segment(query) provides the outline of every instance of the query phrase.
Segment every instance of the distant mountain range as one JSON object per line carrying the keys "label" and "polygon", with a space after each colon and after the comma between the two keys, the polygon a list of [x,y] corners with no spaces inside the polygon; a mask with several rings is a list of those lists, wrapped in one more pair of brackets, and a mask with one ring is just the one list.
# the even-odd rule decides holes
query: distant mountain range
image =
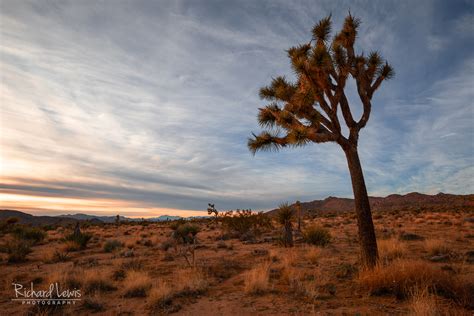
{"label": "distant mountain range", "polygon": [[[116,219],[116,216],[97,216],[78,213],[79,214],[75,214],[59,215],[58,217],[73,219],[78,220],[98,220],[104,223],[114,223]],[[143,220],[154,222],[159,222],[163,221],[176,220],[184,217],[178,216],[162,215],[158,217],[147,218]],[[141,221],[144,219],[138,218],[130,218],[119,215],[120,221]]]}
{"label": "distant mountain range", "polygon": [[[35,226],[44,225],[63,225],[74,224],[78,221],[88,221],[94,223],[114,223],[116,219],[116,216],[98,216],[83,214],[71,214],[55,216],[37,216],[14,210],[0,210],[0,220],[1,220],[13,217],[18,218],[20,224],[30,224]],[[151,218],[146,218],[145,221],[158,222],[181,219],[184,217],[178,216],[162,215],[162,216]],[[123,217],[125,216],[120,216],[120,221],[141,221],[142,219]]]}
{"label": "distant mountain range", "polygon": [[[474,210],[474,194],[466,195],[459,195],[439,193],[435,195],[430,195],[413,192],[405,195],[393,194],[386,197],[369,197],[372,210],[379,211],[387,211],[420,210]],[[309,213],[312,214],[322,214],[331,212],[340,213],[349,212],[354,210],[354,200],[347,198],[329,197],[323,200],[316,200],[309,202],[301,202],[301,209],[303,214]],[[276,213],[277,209],[267,212],[272,215]]]}
{"label": "distant mountain range", "polygon": [[[428,195],[415,192],[404,195],[393,194],[386,197],[369,197],[372,210],[379,211],[393,211],[416,210],[441,211],[444,210],[467,210],[474,211],[474,194],[466,195],[458,195],[441,193],[434,195]],[[82,221],[86,221],[98,223],[114,223],[117,216],[98,216],[83,214],[71,214],[55,216],[34,216],[23,212],[12,210],[0,210],[0,220],[12,217],[18,218],[20,223],[35,225],[65,225]],[[347,198],[329,197],[323,200],[316,200],[309,202],[301,202],[301,208],[303,215],[308,213],[311,214],[339,213],[350,212],[354,210],[354,200]],[[151,218],[146,218],[145,221],[156,222],[181,219],[184,217],[178,216],[162,215],[162,216]],[[141,221],[142,219],[124,217],[120,215],[120,221]],[[277,208],[268,212],[271,216],[277,213]],[[210,216],[189,217],[192,218],[205,218]]]}

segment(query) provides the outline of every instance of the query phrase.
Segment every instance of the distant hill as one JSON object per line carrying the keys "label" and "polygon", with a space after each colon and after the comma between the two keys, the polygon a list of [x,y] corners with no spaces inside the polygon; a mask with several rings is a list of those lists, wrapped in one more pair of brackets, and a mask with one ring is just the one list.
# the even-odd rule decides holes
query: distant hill
{"label": "distant hill", "polygon": [[[114,223],[116,219],[116,216],[98,216],[79,213],[75,214],[72,214],[60,215],[56,217],[72,219],[76,220],[85,221],[90,220],[99,221],[103,223]],[[134,221],[138,219],[136,219],[129,218],[122,216],[120,216],[120,220],[123,221]]]}
{"label": "distant hill", "polygon": [[[0,220],[1,220],[13,217],[18,218],[20,224],[27,224],[35,226],[48,225],[63,225],[74,224],[78,221],[88,221],[94,223],[114,223],[116,219],[116,216],[99,216],[77,213],[79,214],[70,214],[55,216],[36,216],[16,210],[0,210]],[[161,216],[152,218],[146,218],[145,221],[155,222],[170,221],[184,218],[180,216],[162,215]],[[126,222],[127,221],[141,221],[141,218],[132,218],[120,216],[120,221]],[[197,216],[189,218],[203,218],[209,216]]]}
{"label": "distant hill", "polygon": [[[104,223],[114,223],[116,219],[116,216],[100,216],[90,215],[78,213],[78,214],[59,215],[59,217],[68,218],[79,220],[99,220]],[[173,220],[181,219],[183,217],[179,216],[162,215],[158,217],[148,218],[145,219],[146,221],[157,222]],[[141,221],[141,218],[132,218],[120,216],[120,221]]]}
{"label": "distant hill", "polygon": [[34,226],[51,225],[62,225],[75,224],[78,220],[71,218],[65,218],[53,216],[35,216],[22,212],[14,210],[0,210],[0,220],[1,220],[13,217],[18,218],[20,224],[29,224]]}
{"label": "distant hill", "polygon": [[[439,193],[435,195],[430,195],[413,192],[405,195],[393,194],[386,197],[369,197],[372,210],[379,211],[391,211],[414,210],[420,209],[429,210],[451,210],[455,209],[468,210],[474,210],[474,194],[466,195],[459,195]],[[301,202],[301,209],[303,214],[309,213],[312,214],[339,213],[350,212],[354,210],[354,199],[333,197],[329,197],[323,200],[316,200],[309,202]],[[271,215],[276,213],[277,209],[267,212]]]}
{"label": "distant hill", "polygon": [[[405,195],[393,194],[386,197],[369,197],[372,210],[379,211],[427,210],[429,211],[456,210],[474,210],[474,194],[466,195],[458,195],[441,193],[434,195],[430,195],[413,192]],[[97,223],[114,223],[117,216],[99,216],[83,214],[71,214],[55,216],[35,216],[22,212],[14,210],[0,210],[0,220],[12,217],[18,218],[20,223],[24,224],[39,225],[63,225],[74,224],[78,221],[87,221]],[[315,215],[330,213],[342,213],[354,211],[354,200],[347,198],[329,197],[323,200],[316,200],[309,202],[301,202],[301,207],[303,215],[308,213]],[[146,218],[145,221],[156,222],[167,221],[181,219],[186,219],[179,216],[162,215],[162,216],[151,218]],[[141,221],[142,219],[124,217],[120,216],[120,221]],[[266,214],[274,215],[278,209],[273,209]],[[205,218],[210,216],[197,216],[187,218]]]}

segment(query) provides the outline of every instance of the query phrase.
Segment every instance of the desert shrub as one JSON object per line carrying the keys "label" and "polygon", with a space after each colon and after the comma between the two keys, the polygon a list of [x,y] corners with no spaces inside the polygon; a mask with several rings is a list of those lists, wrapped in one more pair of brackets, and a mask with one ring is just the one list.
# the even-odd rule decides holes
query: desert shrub
{"label": "desert shrub", "polygon": [[26,261],[26,257],[30,252],[31,254],[31,248],[29,242],[26,241],[16,240],[6,244],[5,249],[8,255],[8,260],[7,258],[8,263],[18,263]]}
{"label": "desert shrub", "polygon": [[71,251],[81,250],[86,248],[89,241],[91,240],[92,236],[91,234],[81,232],[77,234],[73,233],[67,236],[66,236],[65,240],[69,246],[68,250]]}
{"label": "desert shrub", "polygon": [[330,231],[322,227],[316,226],[311,226],[306,229],[303,233],[303,238],[305,242],[313,245],[320,246],[325,246],[330,243],[331,238]]}
{"label": "desert shrub", "polygon": [[52,225],[48,224],[49,225],[43,225],[42,228],[45,232],[49,231],[53,231],[56,230],[57,226],[56,225]]}
{"label": "desert shrub", "polygon": [[50,253],[50,257],[48,261],[52,263],[63,262],[67,261],[70,259],[68,251],[63,251],[56,249],[51,255]]}
{"label": "desert shrub", "polygon": [[219,218],[222,222],[223,226],[228,232],[232,232],[241,235],[247,234],[260,235],[262,231],[271,228],[271,220],[268,216],[261,212],[253,214],[251,210],[237,210],[236,212],[230,211],[223,213]]}
{"label": "desert shrub", "polygon": [[3,235],[10,232],[15,226],[15,224],[19,221],[18,218],[14,217],[10,217],[2,220],[0,220],[0,235]]}
{"label": "desert shrub", "polygon": [[263,262],[250,270],[245,274],[244,285],[244,292],[250,294],[261,294],[265,292],[269,289],[269,282],[270,262]]}
{"label": "desert shrub", "polygon": [[184,224],[179,226],[174,232],[173,237],[177,240],[178,240],[184,244],[188,244],[193,243],[195,237],[200,230],[199,226],[195,224],[187,223]]}
{"label": "desert shrub", "polygon": [[124,297],[146,297],[148,291],[152,286],[151,279],[146,273],[142,272],[134,271],[130,271],[127,276],[123,284],[124,290]]}
{"label": "desert shrub", "polygon": [[120,268],[116,270],[112,273],[112,279],[116,281],[122,280],[126,278],[126,271],[124,269]]}
{"label": "desert shrub", "polygon": [[38,243],[42,241],[43,241],[46,236],[46,233],[42,230],[38,228],[29,227],[25,226],[15,226],[15,227],[12,232],[13,234],[16,238],[28,241],[34,244]]}
{"label": "desert shrub", "polygon": [[16,217],[10,217],[6,219],[5,222],[9,225],[13,225],[19,222],[19,219]]}
{"label": "desert shrub", "polygon": [[183,219],[177,219],[179,220],[172,221],[169,225],[169,226],[172,230],[176,230],[179,226],[183,225],[187,222]]}
{"label": "desert shrub", "polygon": [[123,247],[123,243],[121,241],[117,240],[107,240],[105,244],[104,245],[104,251],[108,253],[112,252]]}
{"label": "desert shrub", "polygon": [[389,266],[378,265],[372,270],[364,270],[360,272],[358,280],[359,285],[371,295],[394,294],[397,298],[402,299],[410,297],[411,293],[427,288],[429,292],[437,294],[453,300],[458,303],[464,305],[473,304],[469,302],[472,295],[472,286],[449,274],[426,262],[419,260],[396,259]]}

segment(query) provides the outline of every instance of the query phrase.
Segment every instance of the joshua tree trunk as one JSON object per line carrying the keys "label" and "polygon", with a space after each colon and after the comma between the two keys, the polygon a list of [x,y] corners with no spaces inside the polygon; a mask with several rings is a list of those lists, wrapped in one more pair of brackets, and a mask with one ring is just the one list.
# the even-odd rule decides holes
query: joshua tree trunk
{"label": "joshua tree trunk", "polygon": [[77,237],[81,235],[81,233],[79,221],[75,223],[77,224],[76,225],[74,231],[74,236]]}
{"label": "joshua tree trunk", "polygon": [[285,246],[288,247],[293,247],[293,238],[292,227],[291,222],[289,222],[285,224]]}
{"label": "joshua tree trunk", "polygon": [[370,205],[365,183],[361,165],[357,149],[357,146],[350,146],[344,150],[346,156],[350,173],[352,183],[358,228],[362,265],[367,268],[373,268],[376,264],[378,257],[376,238],[371,212]]}
{"label": "joshua tree trunk", "polygon": [[301,206],[300,201],[296,201],[297,214],[298,218],[298,231],[301,232]]}

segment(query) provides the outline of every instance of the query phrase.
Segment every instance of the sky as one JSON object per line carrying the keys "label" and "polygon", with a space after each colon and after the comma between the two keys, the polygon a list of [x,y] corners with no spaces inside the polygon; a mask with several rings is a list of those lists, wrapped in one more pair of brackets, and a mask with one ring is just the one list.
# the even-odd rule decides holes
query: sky
{"label": "sky", "polygon": [[[282,202],[309,201],[330,196],[351,197],[352,191],[345,155],[336,143],[316,144],[301,148],[251,154],[247,148],[247,137],[260,131],[256,118],[258,108],[266,104],[258,98],[259,88],[270,83],[272,78],[281,75],[294,78],[285,49],[311,40],[311,28],[320,19],[332,13],[333,30],[339,30],[348,11],[362,20],[356,46],[356,52],[378,50],[393,66],[397,76],[383,84],[374,96],[370,121],[360,134],[359,150],[369,194],[375,196],[412,192],[474,194],[474,1],[283,1],[142,1],[110,0],[52,1],[0,0],[0,207],[50,215],[79,212],[104,215],[115,214],[138,217],[156,216],[161,214],[202,215],[208,203],[215,203],[217,209],[250,208],[254,210],[272,209]],[[361,106],[351,81],[346,89],[355,115],[361,115]]]}

